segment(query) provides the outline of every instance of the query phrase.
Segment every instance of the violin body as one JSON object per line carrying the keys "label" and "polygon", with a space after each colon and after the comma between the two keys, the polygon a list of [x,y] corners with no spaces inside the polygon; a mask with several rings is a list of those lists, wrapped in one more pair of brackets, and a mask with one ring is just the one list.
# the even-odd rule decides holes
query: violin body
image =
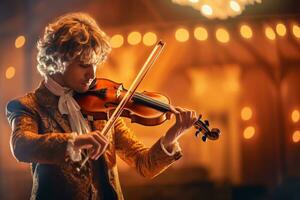
{"label": "violin body", "polygon": [[[108,120],[111,115],[126,93],[127,91],[123,86],[123,84],[119,83],[106,79],[96,79],[95,84],[85,93],[76,93],[74,97],[80,106],[83,114],[93,116],[94,119],[99,120]],[[132,123],[136,123],[147,126],[153,126],[158,125],[169,119],[168,115],[165,113],[170,110],[168,110],[170,101],[168,97],[154,92],[147,92],[145,91],[141,93],[135,93],[132,98],[125,106],[122,112],[121,116],[123,117],[130,118]]]}

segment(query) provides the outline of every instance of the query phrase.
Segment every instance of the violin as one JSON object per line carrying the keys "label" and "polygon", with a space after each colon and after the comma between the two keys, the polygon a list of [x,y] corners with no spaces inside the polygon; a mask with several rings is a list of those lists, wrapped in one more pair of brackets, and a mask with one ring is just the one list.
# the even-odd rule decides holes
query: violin
{"label": "violin", "polygon": [[[96,120],[108,120],[122,100],[127,92],[128,92],[121,83],[117,83],[111,80],[100,78],[98,78],[93,81],[92,85],[88,91],[84,93],[76,93],[74,97],[80,106],[82,114],[86,116],[92,116]],[[143,92],[134,92],[130,100],[125,104],[120,116],[131,119],[131,123],[136,123],[147,126],[156,126],[170,119],[170,115],[166,113],[173,112],[172,106],[168,97],[158,93],[145,91]],[[202,132],[202,139],[204,142],[208,139],[213,140],[217,140],[220,134],[220,130],[216,128],[209,129],[209,121],[207,120],[202,121],[200,114],[193,126],[197,129],[195,135],[197,136]]]}

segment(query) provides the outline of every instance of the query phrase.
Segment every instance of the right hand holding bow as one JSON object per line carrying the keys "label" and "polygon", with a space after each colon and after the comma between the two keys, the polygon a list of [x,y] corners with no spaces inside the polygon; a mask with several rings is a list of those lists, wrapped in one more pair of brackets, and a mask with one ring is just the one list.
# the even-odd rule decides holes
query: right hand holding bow
{"label": "right hand holding bow", "polygon": [[90,158],[96,160],[104,153],[109,143],[109,141],[106,137],[102,135],[100,131],[96,130],[97,131],[93,131],[86,134],[79,135],[75,137],[74,146],[74,150],[84,149],[88,149]]}

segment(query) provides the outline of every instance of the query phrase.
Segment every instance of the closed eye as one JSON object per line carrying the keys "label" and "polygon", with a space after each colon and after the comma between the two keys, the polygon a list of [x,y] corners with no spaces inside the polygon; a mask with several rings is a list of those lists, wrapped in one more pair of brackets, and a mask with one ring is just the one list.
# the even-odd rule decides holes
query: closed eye
{"label": "closed eye", "polygon": [[91,64],[79,64],[80,66],[84,68],[88,68],[92,66]]}

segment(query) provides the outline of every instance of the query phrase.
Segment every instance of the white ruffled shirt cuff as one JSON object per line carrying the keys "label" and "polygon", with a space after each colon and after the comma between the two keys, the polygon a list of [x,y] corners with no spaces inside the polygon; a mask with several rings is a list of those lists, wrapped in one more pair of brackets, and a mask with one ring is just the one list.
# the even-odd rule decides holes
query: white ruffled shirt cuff
{"label": "white ruffled shirt cuff", "polygon": [[178,142],[176,141],[173,146],[172,151],[173,152],[169,152],[163,144],[163,141],[164,137],[165,136],[161,137],[160,141],[160,145],[163,151],[169,156],[174,156],[176,153],[181,151],[181,148]]}
{"label": "white ruffled shirt cuff", "polygon": [[72,161],[76,162],[81,161],[82,157],[81,154],[81,150],[76,150],[75,152],[74,147],[75,136],[77,136],[77,133],[76,132],[72,132],[71,134],[72,138],[68,140],[67,149],[67,154],[70,158]]}

